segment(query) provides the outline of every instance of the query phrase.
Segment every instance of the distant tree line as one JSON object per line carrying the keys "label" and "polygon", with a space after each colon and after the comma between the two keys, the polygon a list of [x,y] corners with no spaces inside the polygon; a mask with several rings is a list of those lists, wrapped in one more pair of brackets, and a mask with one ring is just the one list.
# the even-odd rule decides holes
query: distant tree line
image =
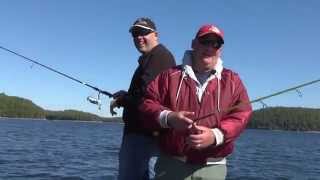
{"label": "distant tree line", "polygon": [[27,117],[28,118],[41,118],[39,119],[45,118],[46,115],[45,110],[31,102],[31,101],[27,99],[9,96],[5,95],[4,93],[0,93],[0,117],[8,117],[23,118]]}
{"label": "distant tree line", "polygon": [[85,112],[73,110],[55,111],[46,110],[38,106],[31,101],[30,100],[19,97],[12,96],[8,96],[4,93],[0,93],[0,117],[17,118],[34,118],[38,119],[59,120],[70,120],[93,121],[121,121],[121,118],[106,118],[98,116],[97,115]]}
{"label": "distant tree line", "polygon": [[[269,107],[271,108],[266,108],[255,110],[251,119],[248,125],[248,128],[263,129],[277,129],[286,130],[309,131],[320,131],[320,109],[305,108],[289,107]],[[122,122],[121,117],[112,118],[114,117],[107,118],[98,116],[97,115],[85,112],[73,110],[55,111],[46,110],[36,105],[31,101],[27,99],[12,96],[8,96],[3,93],[0,93],[0,117],[19,118],[33,118],[53,120],[75,120],[98,121],[104,121],[108,122],[113,121],[118,122]]]}
{"label": "distant tree line", "polygon": [[248,128],[267,129],[295,130],[298,131],[320,131],[320,109],[307,108],[291,107],[271,107],[269,108],[265,108],[254,111],[252,118],[248,125]]}
{"label": "distant tree line", "polygon": [[83,121],[88,120],[97,121],[102,120],[102,118],[96,115],[90,113],[79,111],[73,110],[55,111],[51,111],[47,110],[46,113],[46,119],[51,120],[81,120]]}

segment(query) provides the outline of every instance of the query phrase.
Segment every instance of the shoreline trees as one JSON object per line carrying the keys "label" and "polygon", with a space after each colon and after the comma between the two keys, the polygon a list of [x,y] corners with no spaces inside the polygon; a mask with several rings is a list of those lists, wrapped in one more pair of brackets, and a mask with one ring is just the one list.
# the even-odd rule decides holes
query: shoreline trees
{"label": "shoreline trees", "polygon": [[[248,125],[248,128],[259,129],[287,130],[304,131],[320,131],[320,109],[311,108],[291,107],[269,107],[255,110]],[[56,111],[46,110],[35,104],[30,100],[19,97],[12,96],[8,96],[4,93],[0,93],[0,117],[17,118],[34,118],[38,119],[59,120],[70,120],[91,121],[118,122],[122,122],[121,117],[101,117],[94,114],[89,113],[80,111],[72,110]]]}

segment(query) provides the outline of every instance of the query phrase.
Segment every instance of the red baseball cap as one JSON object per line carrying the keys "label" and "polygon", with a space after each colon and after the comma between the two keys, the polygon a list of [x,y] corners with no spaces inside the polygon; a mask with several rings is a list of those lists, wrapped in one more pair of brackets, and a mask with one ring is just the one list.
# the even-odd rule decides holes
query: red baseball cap
{"label": "red baseball cap", "polygon": [[199,38],[209,34],[214,34],[219,37],[221,38],[223,44],[224,42],[224,35],[223,31],[218,28],[217,26],[210,24],[206,24],[202,26],[201,26],[196,35],[196,38]]}

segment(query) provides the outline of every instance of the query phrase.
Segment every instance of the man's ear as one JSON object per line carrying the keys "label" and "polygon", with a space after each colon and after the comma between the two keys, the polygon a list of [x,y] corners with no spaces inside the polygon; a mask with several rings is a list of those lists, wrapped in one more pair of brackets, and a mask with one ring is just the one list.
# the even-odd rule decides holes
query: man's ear
{"label": "man's ear", "polygon": [[221,57],[223,47],[221,46],[217,51],[218,56]]}
{"label": "man's ear", "polygon": [[158,40],[159,38],[158,32],[155,31],[154,34],[156,39]]}

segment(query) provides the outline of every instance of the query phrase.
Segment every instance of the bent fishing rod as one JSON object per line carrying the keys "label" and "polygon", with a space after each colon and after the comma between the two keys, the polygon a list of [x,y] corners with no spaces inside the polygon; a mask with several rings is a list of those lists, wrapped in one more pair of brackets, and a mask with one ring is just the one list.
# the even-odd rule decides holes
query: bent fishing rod
{"label": "bent fishing rod", "polygon": [[96,98],[90,96],[86,99],[91,103],[98,105],[100,110],[101,104],[100,97],[100,93],[101,94],[105,95],[111,98],[113,97],[113,94],[107,91],[102,90],[96,87],[84,82],[77,79],[71,76],[61,72],[57,70],[43,64],[38,62],[38,61],[32,59],[18,53],[14,51],[9,49],[2,46],[0,46],[0,50],[1,49],[17,56],[20,57],[26,61],[36,64],[50,71],[54,72],[74,81],[86,86],[98,92],[98,97]]}
{"label": "bent fishing rod", "polygon": [[[310,81],[296,86],[292,87],[276,92],[269,95],[265,96],[252,100],[248,102],[241,102],[238,104],[227,109],[223,110],[223,112],[229,112],[233,110],[242,106],[249,105],[247,104],[252,104],[258,102],[262,103],[264,107],[265,105],[263,102],[263,100],[268,99],[272,97],[280,95],[291,91],[296,90],[301,96],[299,89],[300,88],[314,84],[320,82],[320,79],[315,79],[317,80]],[[201,117],[194,119],[194,122],[196,122],[202,119],[212,116],[216,114],[216,112],[211,112],[213,113],[210,113]]]}

